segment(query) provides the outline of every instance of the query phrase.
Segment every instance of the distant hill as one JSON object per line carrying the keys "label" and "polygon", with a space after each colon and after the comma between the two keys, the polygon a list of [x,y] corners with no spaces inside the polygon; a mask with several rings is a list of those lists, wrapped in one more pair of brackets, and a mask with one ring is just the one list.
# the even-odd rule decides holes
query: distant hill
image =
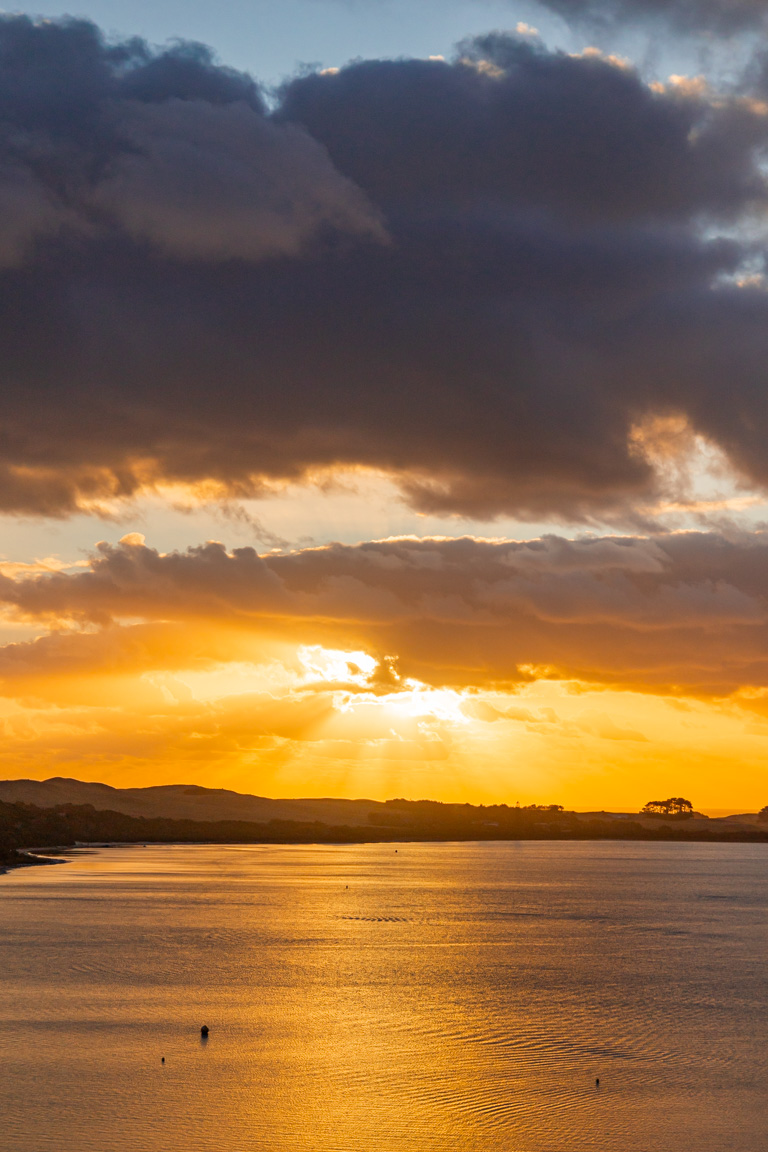
{"label": "distant hill", "polygon": [[63,777],[55,777],[44,781],[26,780],[0,780],[0,801],[8,803],[26,803],[46,808],[69,804],[76,805],[90,804],[98,810],[107,810],[138,817],[211,821],[242,821],[265,823],[275,819],[307,822],[320,821],[329,825],[370,825],[369,814],[380,809],[383,823],[387,807],[383,803],[362,799],[272,799],[221,789],[210,789],[195,785],[173,785],[128,789],[117,789],[101,783],[91,783]]}
{"label": "distant hill", "polygon": [[390,841],[546,840],[600,839],[718,841],[768,843],[768,827],[730,820],[633,816],[628,814],[567,812],[558,805],[509,806],[505,804],[486,806],[395,799],[383,803],[365,800],[309,799],[275,800],[189,785],[120,790],[101,784],[58,778],[45,781],[0,781],[0,871],[33,861],[18,852],[103,842],[138,843],[343,844]]}
{"label": "distant hill", "polygon": [[[431,802],[382,802],[365,799],[312,798],[304,799],[273,799],[226,790],[183,784],[124,789],[62,777],[55,777],[44,781],[26,780],[0,780],[0,802],[32,804],[40,808],[51,808],[63,805],[92,805],[95,809],[151,819],[191,820],[199,822],[241,821],[261,824],[276,820],[312,823],[318,821],[329,826],[368,827],[373,824],[389,825],[411,819],[424,806],[441,812],[441,818],[462,817],[463,805],[435,805]],[[711,819],[696,813],[688,825],[689,830],[709,828],[713,833],[720,826],[724,831],[757,824],[757,814],[734,815]],[[662,817],[641,817],[637,813],[583,812],[571,814],[579,821],[633,821],[653,829],[663,822]],[[474,805],[475,819],[496,820],[496,815]]]}

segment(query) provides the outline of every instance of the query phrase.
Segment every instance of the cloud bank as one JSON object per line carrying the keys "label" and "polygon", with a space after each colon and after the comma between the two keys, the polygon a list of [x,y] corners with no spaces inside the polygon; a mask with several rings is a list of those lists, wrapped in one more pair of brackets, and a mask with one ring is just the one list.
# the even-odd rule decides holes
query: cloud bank
{"label": "cloud bank", "polygon": [[377,468],[393,475],[417,510],[450,515],[636,519],[665,489],[637,430],[670,415],[721,448],[747,485],[767,486],[768,421],[762,396],[768,352],[768,310],[759,227],[767,205],[763,161],[768,125],[759,74],[737,92],[713,92],[697,81],[650,87],[632,68],[593,53],[575,57],[548,51],[535,39],[496,34],[464,44],[453,61],[367,61],[291,80],[270,108],[253,79],[217,64],[205,48],[185,43],[157,53],[138,40],[111,44],[84,20],[36,24],[23,16],[0,18],[0,382],[0,511],[60,516],[166,482],[246,496],[338,466]]}
{"label": "cloud bank", "polygon": [[397,689],[391,669],[434,687],[514,690],[536,679],[566,679],[636,690],[707,697],[728,695],[745,687],[768,689],[768,538],[762,533],[731,539],[715,533],[691,533],[654,538],[609,537],[574,541],[555,536],[523,543],[460,539],[400,539],[261,556],[249,547],[228,552],[217,542],[163,555],[132,536],[118,546],[103,545],[87,569],[0,577],[0,600],[15,617],[54,629],[47,637],[0,648],[0,676],[11,694],[31,691],[25,684],[58,676],[163,671],[265,657],[277,647],[318,644],[328,648],[372,653],[383,665],[365,688]]}

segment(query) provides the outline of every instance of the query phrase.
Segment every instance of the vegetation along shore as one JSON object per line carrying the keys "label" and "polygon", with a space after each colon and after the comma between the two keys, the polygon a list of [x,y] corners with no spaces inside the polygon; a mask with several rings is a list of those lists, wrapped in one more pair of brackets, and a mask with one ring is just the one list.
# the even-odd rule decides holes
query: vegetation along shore
{"label": "vegetation along shore", "polygon": [[24,854],[26,850],[43,853],[94,843],[187,843],[302,844],[432,841],[523,840],[609,840],[732,842],[768,842],[768,812],[714,820],[673,804],[665,811],[662,802],[654,801],[638,814],[568,812],[558,805],[531,805],[527,806],[451,804],[425,800],[393,800],[372,805],[365,823],[331,824],[316,820],[272,819],[261,822],[237,820],[199,820],[136,816],[87,804],[60,804],[46,808],[23,802],[0,802],[0,866],[7,868],[49,861]]}

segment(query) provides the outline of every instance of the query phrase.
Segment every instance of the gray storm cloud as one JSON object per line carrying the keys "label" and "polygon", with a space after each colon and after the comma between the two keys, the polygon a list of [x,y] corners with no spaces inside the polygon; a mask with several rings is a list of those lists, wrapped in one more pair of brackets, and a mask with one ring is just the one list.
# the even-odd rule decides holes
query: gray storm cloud
{"label": "gray storm cloud", "polygon": [[297,256],[304,245],[325,228],[385,239],[379,217],[360,190],[333,167],[324,149],[296,125],[276,125],[243,102],[217,106],[202,100],[171,99],[156,104],[128,103],[121,111],[120,130],[132,146],[111,164],[109,174],[94,188],[92,203],[109,213],[134,239],[150,241],[162,251],[180,258],[259,260],[270,256]]}
{"label": "gray storm cloud", "polygon": [[[127,77],[109,70],[110,54],[92,27],[82,22],[36,26],[21,18],[0,24],[0,46],[5,32],[6,115],[2,142],[5,162],[0,169],[0,264],[17,265],[30,256],[33,242],[67,232],[97,240],[112,225],[135,240],[182,259],[259,259],[280,255],[295,255],[324,228],[384,238],[380,217],[361,192],[333,167],[324,149],[297,126],[273,124],[265,115],[253,85],[232,75],[230,91],[216,90],[217,71],[203,50],[189,46],[168,54],[166,71],[175,82],[163,89],[162,61],[137,44]],[[77,73],[83,66],[83,48],[89,49],[92,87],[65,117],[58,117],[53,103],[58,92],[46,92],[38,67],[50,56]],[[30,100],[23,78],[39,84],[38,100]],[[197,68],[200,83],[191,87],[183,81]],[[215,81],[205,90],[206,71]]]}
{"label": "gray storm cloud", "polygon": [[61,516],[105,498],[127,498],[151,483],[213,481],[224,493],[259,493],[264,485],[343,465],[373,467],[393,475],[414,508],[440,514],[632,518],[659,495],[662,483],[633,432],[655,415],[673,415],[722,449],[747,483],[768,486],[768,412],[763,400],[768,349],[768,299],[760,274],[765,254],[753,226],[768,200],[762,163],[768,135],[760,75],[731,92],[714,93],[698,83],[650,87],[635,70],[599,56],[549,52],[535,40],[497,33],[462,44],[454,61],[367,61],[291,80],[268,109],[255,80],[220,65],[199,44],[154,51],[138,40],[110,43],[87,21],[0,20],[0,384],[0,511]]}

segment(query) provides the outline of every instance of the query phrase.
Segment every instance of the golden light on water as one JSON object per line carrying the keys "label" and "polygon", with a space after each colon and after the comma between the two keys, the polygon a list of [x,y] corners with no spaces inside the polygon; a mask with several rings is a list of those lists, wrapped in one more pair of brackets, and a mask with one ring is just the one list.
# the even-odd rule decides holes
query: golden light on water
{"label": "golden light on water", "polygon": [[[764,860],[745,845],[522,842],[358,845],[135,845],[79,853],[64,867],[19,870],[3,880],[5,930],[0,937],[3,1078],[0,1082],[4,1148],[48,1152],[155,1152],[158,1146],[221,1152],[253,1146],[283,1152],[374,1152],[397,1147],[413,1152],[600,1150],[612,1152],[721,1152],[729,1143],[737,1107],[739,1146],[747,1152],[763,1147],[766,1071],[761,959],[764,949]],[[199,1038],[202,1021],[211,1027],[206,1043]]]}

